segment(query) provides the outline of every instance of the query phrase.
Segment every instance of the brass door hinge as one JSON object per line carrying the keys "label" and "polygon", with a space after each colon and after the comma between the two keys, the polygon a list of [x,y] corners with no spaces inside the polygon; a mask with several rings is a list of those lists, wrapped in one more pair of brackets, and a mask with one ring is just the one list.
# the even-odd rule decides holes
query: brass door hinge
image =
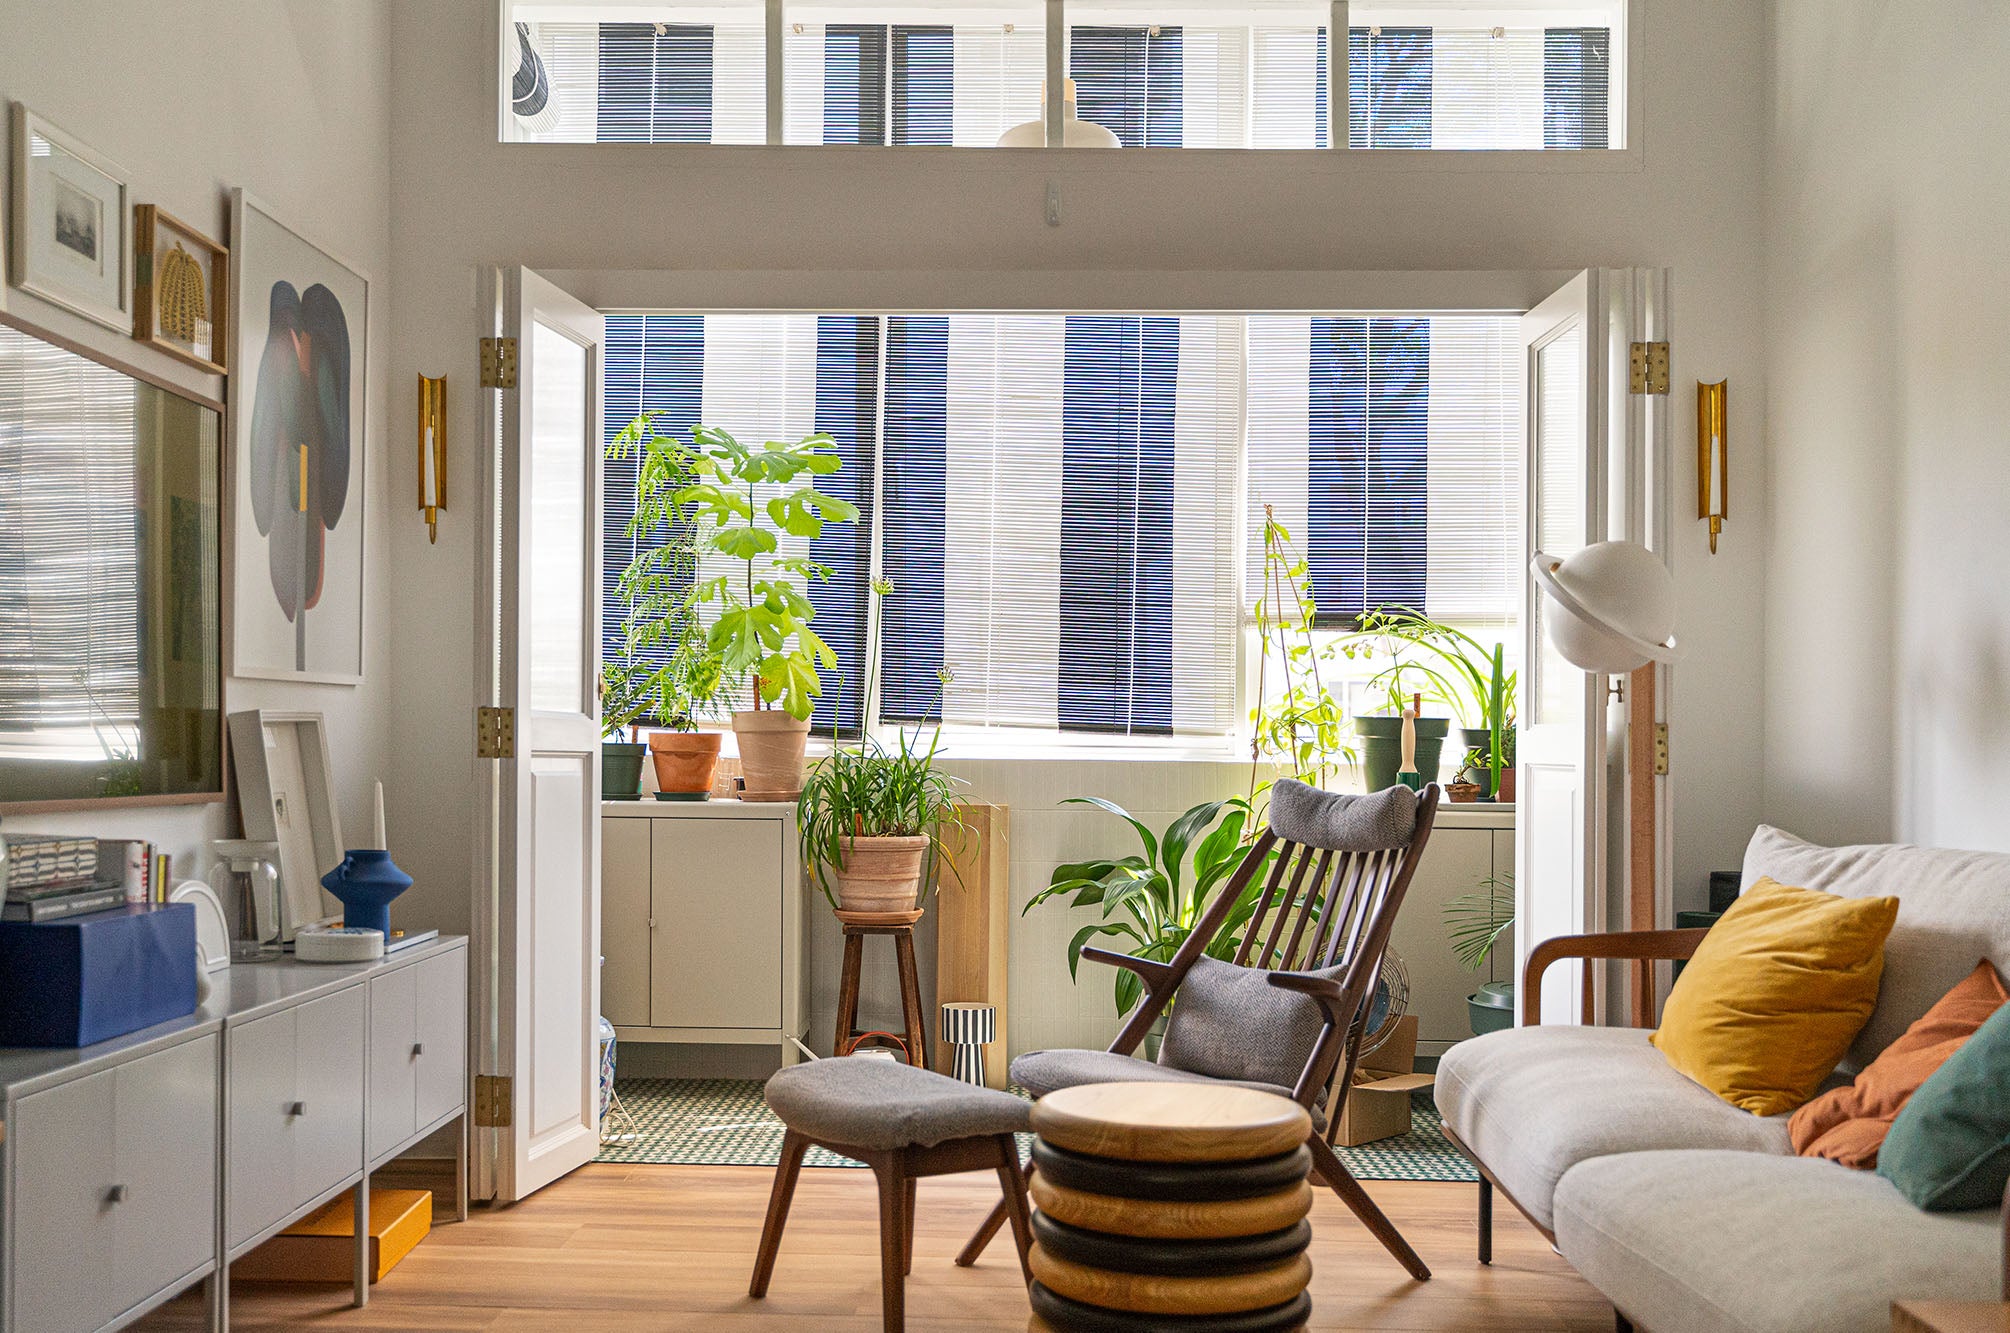
{"label": "brass door hinge", "polygon": [[478,707],[477,734],[477,756],[482,759],[513,759],[515,755],[515,725],[513,708],[490,706]]}
{"label": "brass door hinge", "polygon": [[477,1127],[494,1128],[506,1128],[512,1126],[513,1078],[506,1076],[476,1075],[475,1082],[474,1122]]}
{"label": "brass door hinge", "polygon": [[481,388],[511,389],[518,386],[518,343],[516,337],[484,337],[480,340]]}
{"label": "brass door hinge", "polygon": [[1670,390],[1669,343],[1665,341],[1652,342],[1635,342],[1630,345],[1630,391],[1635,394],[1667,395]]}
{"label": "brass door hinge", "polygon": [[1667,723],[1656,723],[1654,729],[1654,774],[1659,775],[1666,775],[1670,772],[1669,749],[1669,728]]}

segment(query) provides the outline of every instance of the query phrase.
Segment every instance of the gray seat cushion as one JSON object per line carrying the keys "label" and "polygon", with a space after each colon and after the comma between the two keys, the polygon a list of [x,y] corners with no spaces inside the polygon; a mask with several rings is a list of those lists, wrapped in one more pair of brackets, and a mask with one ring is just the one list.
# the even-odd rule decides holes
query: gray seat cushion
{"label": "gray seat cushion", "polygon": [[[1120,1054],[1082,1049],[1057,1049],[1023,1053],[1010,1063],[1011,1080],[1039,1098],[1062,1088],[1107,1082],[1179,1082],[1239,1086],[1290,1098],[1292,1089],[1265,1082],[1217,1079]],[[1315,1126],[1323,1129],[1324,1115],[1317,1107],[1312,1113]]]}
{"label": "gray seat cushion", "polygon": [[1723,1148],[1777,1156],[1791,1153],[1787,1115],[1762,1118],[1732,1106],[1671,1068],[1643,1030],[1559,1026],[1523,1028],[1484,1035],[1455,1045],[1440,1059],[1434,1094],[1446,1127],[1482,1161],[1503,1187],[1543,1226],[1552,1226],[1552,1198],[1558,1182],[1577,1163],[1608,1154],[1679,1148]]}
{"label": "gray seat cushion", "polygon": [[1893,1299],[1997,1300],[2000,1293],[2003,1233],[1994,1211],[1930,1215],[1915,1208],[1881,1177],[1820,1159],[1714,1151],[1665,1151],[1602,1157],[1572,1167],[1555,1193],[1556,1229],[1562,1255],[1639,1327],[1658,1333],[1883,1333],[1890,1328]]}
{"label": "gray seat cushion", "polygon": [[951,1140],[1027,1130],[1031,1103],[1010,1094],[979,1087],[898,1062],[845,1056],[784,1068],[769,1079],[763,1091],[768,1105],[785,1125],[823,1143],[877,1149],[935,1145]]}

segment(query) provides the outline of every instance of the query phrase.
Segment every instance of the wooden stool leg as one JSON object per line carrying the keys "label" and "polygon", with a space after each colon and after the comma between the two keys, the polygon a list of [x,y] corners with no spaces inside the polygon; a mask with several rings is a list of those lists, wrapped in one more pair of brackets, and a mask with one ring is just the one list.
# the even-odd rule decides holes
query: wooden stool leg
{"label": "wooden stool leg", "polygon": [[1321,1136],[1315,1133],[1308,1138],[1307,1145],[1313,1156],[1315,1170],[1385,1248],[1419,1281],[1429,1280],[1430,1271],[1399,1231],[1386,1217]]}
{"label": "wooden stool leg", "polygon": [[[957,1265],[968,1267],[974,1265],[1007,1220],[1009,1210],[1006,1201],[1000,1200],[955,1260]],[[1032,1167],[1029,1162],[1020,1172],[1023,1190],[1025,1181],[1031,1181]]]}
{"label": "wooden stool leg", "polygon": [[766,1295],[777,1257],[780,1239],[787,1219],[802,1162],[809,1143],[807,1138],[790,1129],[785,1135],[749,1290],[750,1297],[760,1298]]}
{"label": "wooden stool leg", "polygon": [[909,1045],[910,1063],[924,1069],[932,1068],[924,1015],[922,1010],[912,928],[898,931],[894,934],[904,1015],[905,1037]]}
{"label": "wooden stool leg", "polygon": [[1008,1213],[1013,1229],[1024,1280],[1030,1285],[1033,1279],[1029,1256],[1032,1243],[1031,1216],[1026,1193],[1026,1176],[1021,1172],[1016,1138],[1009,1133],[997,1137],[999,1164],[997,1170],[1003,1193],[1002,1205]]}
{"label": "wooden stool leg", "polygon": [[878,1179],[881,1230],[883,1326],[887,1333],[900,1333],[904,1328],[904,1285],[907,1249],[905,1218],[906,1176],[896,1154],[889,1161],[873,1166]]}
{"label": "wooden stool leg", "polygon": [[832,1056],[843,1056],[855,1028],[859,997],[862,960],[863,936],[847,929],[844,934],[844,948]]}
{"label": "wooden stool leg", "polygon": [[913,1264],[917,1194],[917,1180],[910,1176],[905,1182],[903,1206],[904,1210],[904,1239],[905,1243],[904,1264],[904,1273],[911,1275]]}

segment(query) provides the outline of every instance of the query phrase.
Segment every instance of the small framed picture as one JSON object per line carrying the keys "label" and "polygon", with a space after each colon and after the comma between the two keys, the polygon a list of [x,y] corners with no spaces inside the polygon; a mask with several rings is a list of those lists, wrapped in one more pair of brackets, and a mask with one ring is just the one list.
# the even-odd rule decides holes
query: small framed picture
{"label": "small framed picture", "polygon": [[134,211],[133,337],[216,375],[227,373],[228,249],[154,205],[141,203]]}
{"label": "small framed picture", "polygon": [[129,289],[131,246],[129,188],[124,169],[94,153],[17,102],[13,104],[12,170],[13,200],[12,282],[23,290],[123,332],[133,327]]}

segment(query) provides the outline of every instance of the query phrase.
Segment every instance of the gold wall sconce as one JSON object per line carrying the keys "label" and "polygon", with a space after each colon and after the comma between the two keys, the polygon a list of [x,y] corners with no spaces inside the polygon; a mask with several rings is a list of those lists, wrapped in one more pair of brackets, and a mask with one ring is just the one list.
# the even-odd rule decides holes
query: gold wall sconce
{"label": "gold wall sconce", "polygon": [[1697,446],[1699,519],[1709,521],[1709,549],[1713,555],[1717,552],[1718,540],[1727,512],[1728,468],[1727,419],[1727,382],[1697,383]]}
{"label": "gold wall sconce", "polygon": [[418,380],[418,504],[429,530],[429,542],[436,543],[438,515],[446,506],[446,377],[430,378],[420,374]]}

